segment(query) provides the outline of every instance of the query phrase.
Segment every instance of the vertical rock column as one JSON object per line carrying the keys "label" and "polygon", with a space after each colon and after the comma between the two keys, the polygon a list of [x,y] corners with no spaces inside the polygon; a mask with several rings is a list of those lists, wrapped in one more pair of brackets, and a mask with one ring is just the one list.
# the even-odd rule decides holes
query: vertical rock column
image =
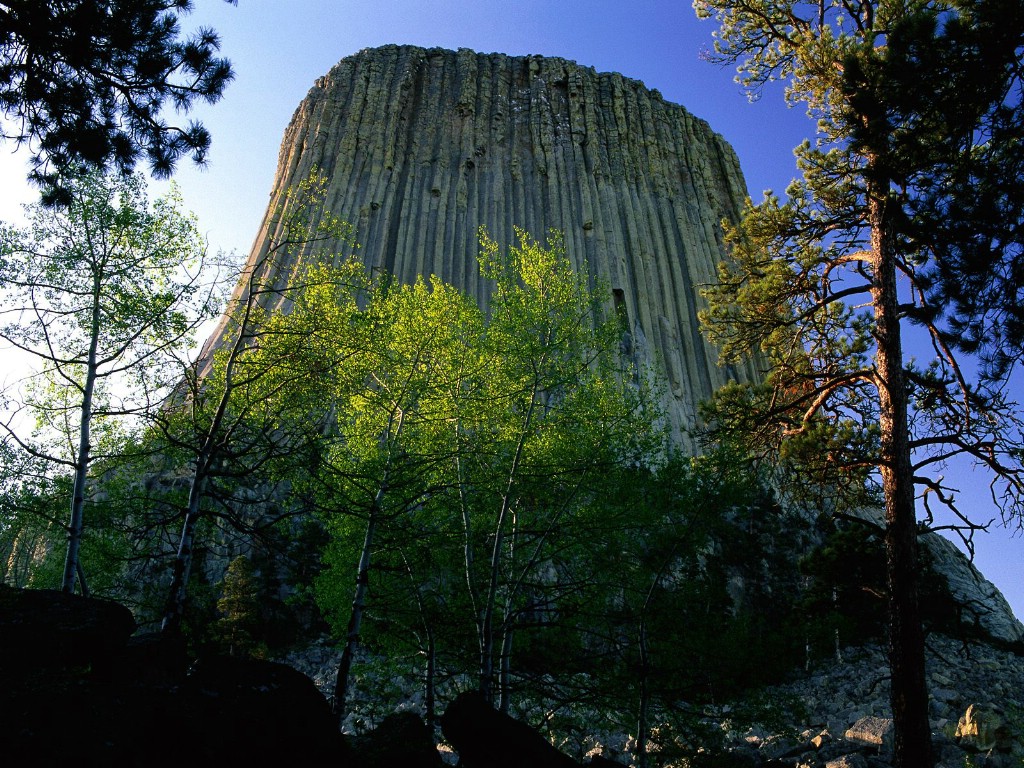
{"label": "vertical rock column", "polygon": [[[403,282],[434,273],[486,303],[488,288],[477,270],[478,230],[482,225],[499,244],[512,243],[515,225],[542,239],[551,228],[563,231],[569,257],[609,285],[629,328],[628,345],[640,365],[660,371],[665,382],[665,404],[677,441],[688,446],[685,430],[694,422],[696,405],[729,379],[754,380],[754,363],[742,369],[717,367],[715,351],[702,340],[697,320],[700,286],[713,280],[723,249],[720,220],[736,216],[746,191],[734,152],[708,125],[636,81],[555,58],[523,57],[401,46],[365,50],[345,59],[317,82],[296,112],[283,138],[271,204],[249,259],[256,260],[266,252],[274,200],[316,168],[326,173],[330,184],[325,207],[354,226],[361,256],[369,267],[387,269]],[[307,254],[292,252],[272,266],[284,280]]]}

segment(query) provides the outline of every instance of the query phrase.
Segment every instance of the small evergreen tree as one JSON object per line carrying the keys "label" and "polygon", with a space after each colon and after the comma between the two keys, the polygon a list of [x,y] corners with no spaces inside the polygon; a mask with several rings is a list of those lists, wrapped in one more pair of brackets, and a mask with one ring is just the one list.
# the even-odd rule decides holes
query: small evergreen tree
{"label": "small evergreen tree", "polygon": [[222,650],[231,656],[244,658],[253,655],[261,655],[257,635],[260,619],[259,585],[252,563],[248,557],[240,555],[230,562],[221,585],[222,594],[217,603],[219,617],[215,623],[214,632]]}

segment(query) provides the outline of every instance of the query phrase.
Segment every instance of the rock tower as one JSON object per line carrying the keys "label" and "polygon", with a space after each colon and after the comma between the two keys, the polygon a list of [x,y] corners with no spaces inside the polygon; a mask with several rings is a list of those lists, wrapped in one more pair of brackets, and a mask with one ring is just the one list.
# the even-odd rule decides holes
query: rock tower
{"label": "rock tower", "polygon": [[[719,222],[737,215],[746,191],[735,153],[707,124],[640,83],[614,73],[602,73],[559,58],[513,56],[387,45],[345,58],[316,83],[293,116],[282,143],[270,207],[249,257],[256,264],[268,250],[274,200],[317,168],[331,180],[325,207],[353,226],[366,266],[386,270],[403,282],[433,273],[486,303],[488,287],[477,271],[478,229],[483,226],[499,244],[510,244],[515,226],[542,240],[551,228],[563,231],[569,257],[612,289],[611,301],[626,327],[623,347],[639,363],[662,373],[667,410],[676,438],[686,444],[685,429],[694,422],[696,405],[729,379],[749,380],[756,375],[753,364],[741,369],[717,367],[717,353],[702,340],[697,319],[700,287],[713,279],[724,249]],[[299,255],[273,268],[289,273]]]}
{"label": "rock tower", "polygon": [[[611,288],[610,306],[624,321],[623,348],[640,367],[658,371],[664,381],[664,403],[678,445],[693,448],[686,429],[695,423],[697,404],[729,380],[755,381],[761,362],[755,359],[740,367],[718,367],[716,351],[704,342],[697,321],[701,286],[713,280],[724,251],[720,221],[737,217],[747,191],[733,150],[707,124],[640,83],[615,73],[602,73],[559,58],[525,57],[403,46],[389,46],[361,51],[343,60],[315,84],[294,115],[283,138],[271,202],[249,256],[250,265],[263,264],[275,234],[273,213],[285,192],[318,169],[330,179],[324,210],[352,224],[367,268],[386,270],[405,283],[433,273],[486,303],[488,286],[477,271],[478,229],[483,226],[499,244],[512,244],[516,226],[541,239],[552,228],[563,231],[569,257]],[[948,542],[932,534],[925,540],[953,595],[971,610],[962,622],[1004,643],[1021,644],[1024,631],[1000,593]],[[299,262],[309,257],[309,249],[271,261],[265,279],[285,283]],[[320,243],[317,250],[343,250],[342,243]],[[218,344],[219,331],[207,344]]]}

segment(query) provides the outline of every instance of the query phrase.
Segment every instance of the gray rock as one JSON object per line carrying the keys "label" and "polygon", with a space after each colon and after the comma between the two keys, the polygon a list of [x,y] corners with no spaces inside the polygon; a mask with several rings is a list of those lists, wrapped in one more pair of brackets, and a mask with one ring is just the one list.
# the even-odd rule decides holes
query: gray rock
{"label": "gray rock", "polygon": [[[551,227],[563,231],[568,256],[610,287],[639,370],[658,370],[665,381],[664,401],[677,442],[694,448],[684,430],[695,423],[697,405],[728,380],[759,381],[758,360],[726,368],[717,366],[717,351],[703,340],[697,324],[701,286],[713,281],[724,252],[720,221],[739,216],[747,191],[734,151],[708,124],[635,81],[616,73],[602,73],[560,58],[388,45],[345,58],[318,80],[296,111],[284,136],[272,201],[319,167],[330,177],[327,198],[331,213],[354,225],[359,257],[371,268],[384,268],[403,283],[434,274],[486,303],[489,289],[477,272],[478,230],[482,225],[501,247],[514,242],[513,225],[543,239]],[[251,265],[264,255],[273,223],[269,216],[254,242]],[[271,268],[285,280],[296,265],[285,260]],[[324,242],[324,253],[349,252],[342,242]]]}
{"label": "gray rock", "polygon": [[975,566],[948,540],[935,534],[929,534],[922,537],[921,541],[932,557],[935,570],[945,576],[951,596],[963,606],[959,618],[961,623],[977,629],[994,639],[1004,643],[1017,644],[1024,643],[1024,626],[1014,616],[1007,602],[999,590],[981,574]]}
{"label": "gray rock", "polygon": [[1018,740],[1006,720],[1002,709],[992,704],[971,704],[959,720],[955,733],[955,737],[959,744],[974,751],[987,752],[1011,752]]}
{"label": "gray rock", "polygon": [[859,753],[850,753],[829,761],[826,764],[826,768],[868,768],[868,763],[865,757]]}
{"label": "gray rock", "polygon": [[845,733],[846,740],[855,744],[872,747],[880,753],[891,753],[893,741],[893,721],[889,718],[884,718],[871,716],[862,718],[853,724]]}

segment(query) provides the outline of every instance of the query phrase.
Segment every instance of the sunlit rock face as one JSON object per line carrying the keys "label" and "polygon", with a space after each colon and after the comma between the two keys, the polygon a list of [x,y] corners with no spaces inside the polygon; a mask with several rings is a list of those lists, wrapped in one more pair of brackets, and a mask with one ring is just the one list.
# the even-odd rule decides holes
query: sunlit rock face
{"label": "sunlit rock face", "polygon": [[[330,180],[324,210],[354,225],[359,255],[370,269],[386,270],[405,283],[433,273],[486,303],[489,284],[477,272],[478,230],[483,226],[498,243],[512,244],[516,226],[541,239],[552,228],[563,231],[569,257],[610,290],[607,309],[623,320],[623,348],[640,370],[656,371],[663,383],[665,408],[678,446],[695,448],[686,430],[695,423],[697,404],[729,380],[756,381],[761,364],[757,359],[741,367],[718,367],[716,351],[702,340],[697,319],[701,287],[714,279],[716,264],[725,256],[720,221],[736,218],[747,191],[733,150],[705,123],[637,81],[556,58],[524,57],[388,45],[347,57],[316,83],[294,114],[283,140],[270,204],[249,259],[269,281],[284,286],[314,248],[279,252],[263,267],[275,237],[273,212],[287,191],[318,170]],[[962,623],[1005,643],[1024,642],[1024,631],[999,593],[946,541],[929,544],[938,571],[948,578],[952,594],[967,607]],[[352,252],[343,242],[318,243],[316,253]]]}
{"label": "sunlit rock face", "polygon": [[[696,405],[729,379],[750,380],[756,375],[754,363],[744,368],[718,368],[716,351],[702,340],[697,319],[700,287],[712,280],[723,251],[720,221],[736,216],[747,191],[733,150],[705,123],[637,81],[556,58],[524,57],[390,45],[349,56],[318,81],[296,111],[283,140],[271,203],[317,168],[331,179],[326,205],[332,213],[353,225],[366,266],[386,270],[405,283],[432,273],[486,302],[488,287],[477,271],[478,229],[483,226],[501,245],[514,242],[513,226],[542,239],[551,228],[563,231],[569,256],[610,289],[609,307],[624,322],[623,348],[643,368],[658,371],[665,386],[664,400],[676,439],[688,446],[685,430],[694,423]],[[255,262],[266,253],[271,237],[269,211],[250,258]],[[273,268],[289,274],[302,254],[294,254]]]}

